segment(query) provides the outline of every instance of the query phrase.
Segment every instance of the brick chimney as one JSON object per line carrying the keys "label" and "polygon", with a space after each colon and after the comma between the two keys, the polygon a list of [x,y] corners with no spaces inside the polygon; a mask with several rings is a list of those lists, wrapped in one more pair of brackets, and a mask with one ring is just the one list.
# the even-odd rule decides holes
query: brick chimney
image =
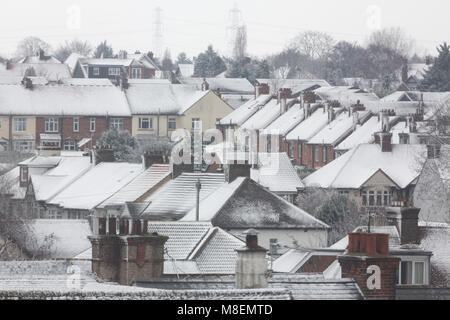
{"label": "brick chimney", "polygon": [[258,245],[257,231],[253,229],[249,229],[243,233],[246,237],[246,246],[242,248],[236,249],[237,255],[235,280],[237,289],[247,289],[266,288],[268,287],[267,274],[267,265],[266,256],[267,250],[259,246]]}
{"label": "brick chimney", "polygon": [[304,103],[315,103],[317,99],[317,97],[315,93],[311,91],[305,91],[303,94],[303,99]]}
{"label": "brick chimney", "polygon": [[395,291],[397,280],[397,270],[400,262],[400,258],[394,257],[389,254],[389,235],[376,233],[348,233],[348,248],[344,255],[338,256],[338,260],[341,266],[341,270],[342,278],[354,278],[368,299],[387,299],[391,300],[395,299]]}
{"label": "brick chimney", "polygon": [[412,207],[386,207],[386,217],[389,225],[396,226],[397,229],[400,235],[401,244],[419,244],[419,229],[418,225],[419,215],[420,209]]}
{"label": "brick chimney", "polygon": [[28,77],[24,77],[22,81],[21,82],[23,86],[27,89],[28,89],[32,90],[33,88],[33,84],[32,79]]}
{"label": "brick chimney", "polygon": [[270,89],[268,84],[266,83],[262,83],[261,85],[258,81],[255,85],[255,98],[257,98],[261,95],[267,95],[270,93]]}
{"label": "brick chimney", "polygon": [[168,237],[155,234],[148,234],[146,233],[139,235],[117,235],[113,234],[92,236],[88,237],[92,245],[92,270],[101,280],[117,282],[122,285],[132,285],[135,280],[140,279],[146,279],[159,278],[163,275],[164,255],[164,245]]}
{"label": "brick chimney", "polygon": [[204,91],[208,91],[209,89],[209,85],[207,81],[206,82],[206,78],[203,78],[203,81],[201,85],[201,90]]}
{"label": "brick chimney", "polygon": [[381,121],[381,126],[382,130],[379,132],[374,133],[375,141],[375,143],[380,145],[381,147],[382,152],[391,152],[392,150],[392,134],[390,131],[389,133],[390,129],[389,118],[388,113],[382,112],[379,114],[379,118]]}
{"label": "brick chimney", "polygon": [[328,124],[335,120],[335,113],[334,108],[330,106],[327,103],[326,106],[328,114]]}
{"label": "brick chimney", "polygon": [[292,92],[290,88],[280,88],[277,97],[277,103],[280,104],[282,100],[292,99]]}
{"label": "brick chimney", "polygon": [[96,165],[102,162],[115,162],[115,159],[114,152],[111,146],[98,146],[100,147],[95,147],[93,151],[93,161],[95,165]]}
{"label": "brick chimney", "polygon": [[246,177],[250,178],[250,173],[251,165],[248,160],[242,161],[232,160],[231,163],[225,164],[224,167],[225,180],[229,183],[233,182],[236,178],[241,177]]}

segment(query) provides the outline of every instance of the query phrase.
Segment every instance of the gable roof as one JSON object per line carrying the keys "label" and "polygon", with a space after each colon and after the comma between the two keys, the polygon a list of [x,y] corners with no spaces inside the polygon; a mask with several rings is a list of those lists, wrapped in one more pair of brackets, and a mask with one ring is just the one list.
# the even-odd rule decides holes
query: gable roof
{"label": "gable roof", "polygon": [[[255,130],[260,130],[265,128],[281,115],[281,105],[276,99],[272,99],[263,107],[255,113],[250,116],[241,126],[240,129]],[[287,104],[294,100],[292,99],[287,99]]]}
{"label": "gable roof", "polygon": [[175,85],[168,83],[161,83],[139,82],[130,82],[130,85],[125,94],[128,100],[132,114],[182,114],[186,111],[202,98],[211,92],[209,91],[199,91],[190,86],[182,85]]}
{"label": "gable roof", "polygon": [[149,191],[156,187],[167,178],[170,176],[170,164],[154,164],[146,170],[140,174],[134,179],[110,197],[101,203],[98,207],[103,208],[110,206],[124,205],[127,202],[132,202],[136,201],[145,194]]}
{"label": "gable roof", "polygon": [[304,187],[304,185],[298,175],[289,158],[286,153],[258,153],[258,169],[251,169],[251,178],[271,191],[277,193],[297,193],[298,189]]}
{"label": "gable roof", "polygon": [[412,145],[408,144],[392,145],[392,152],[382,152],[379,144],[360,144],[305,178],[303,181],[307,186],[314,187],[343,189],[347,188],[352,189],[359,189],[362,185],[365,182],[378,171],[381,170],[395,183],[401,188],[405,188],[417,178],[419,174],[421,165],[419,159],[426,155],[426,146],[422,145]]}
{"label": "gable roof", "polygon": [[[289,228],[300,229],[329,229],[327,225],[299,208],[261,186],[257,183],[247,178],[240,177],[229,184],[224,185],[205,199],[200,202],[199,221],[211,221],[213,225],[228,229],[253,228],[270,228],[285,229]],[[194,221],[196,213],[195,207],[180,220],[182,221]]]}
{"label": "gable roof", "polygon": [[[254,94],[254,88],[252,84],[245,78],[206,78],[206,81],[209,85],[209,89],[214,91],[219,89],[222,93],[243,93]],[[201,90],[203,82],[203,78],[181,78],[180,81],[184,84],[194,85],[197,90]]]}
{"label": "gable roof", "polygon": [[[50,63],[47,62],[43,63],[9,63],[10,68],[7,70],[2,64],[0,70],[0,78],[9,79],[11,83],[17,83],[21,81],[26,74],[27,70],[32,68],[35,72],[35,76],[44,78],[49,81],[56,81],[72,77],[70,69],[67,64],[59,63]],[[3,80],[2,82],[8,82]]]}
{"label": "gable roof", "polygon": [[304,111],[300,104],[298,103],[290,107],[286,112],[282,114],[274,121],[263,130],[262,129],[261,134],[277,134],[281,136],[284,136],[297,125],[304,120]]}
{"label": "gable roof", "polygon": [[216,190],[225,183],[225,178],[223,174],[199,173],[187,173],[185,172],[176,178],[168,182],[143,201],[151,201],[151,203],[143,213],[142,216],[149,219],[154,220],[180,218],[183,216],[195,206],[196,198],[196,184],[198,179],[200,179],[201,185],[200,196],[200,200],[205,198]]}
{"label": "gable roof", "polygon": [[273,87],[280,88],[290,88],[294,95],[298,93],[302,92],[306,90],[314,90],[320,87],[329,87],[330,85],[326,80],[320,79],[255,79],[261,84],[268,84],[272,90],[276,89]]}
{"label": "gable roof", "polygon": [[15,84],[15,85],[0,84],[0,114],[31,115],[77,115],[102,116],[106,115],[113,116],[131,116],[130,111],[125,96],[121,90],[114,86],[111,82],[107,83],[103,80],[99,82],[91,79],[64,80],[62,84],[34,85],[32,89],[27,89],[22,85]]}
{"label": "gable roof", "polygon": [[235,125],[240,126],[265,105],[271,100],[271,95],[260,95],[258,98],[249,100],[229,114],[221,119],[219,122],[220,125]]}
{"label": "gable roof", "polygon": [[[320,131],[324,127],[328,124],[328,114],[324,110],[324,108],[319,108],[308,117],[301,122],[285,136],[287,140],[303,140],[307,141]],[[340,109],[336,109],[336,112],[339,112]],[[314,104],[311,105],[314,106]]]}

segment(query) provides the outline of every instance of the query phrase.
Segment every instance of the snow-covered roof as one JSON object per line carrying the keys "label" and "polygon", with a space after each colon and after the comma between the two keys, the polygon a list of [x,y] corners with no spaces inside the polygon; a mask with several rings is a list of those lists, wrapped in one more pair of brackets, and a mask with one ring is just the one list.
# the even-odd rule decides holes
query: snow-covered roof
{"label": "snow-covered roof", "polygon": [[0,78],[8,78],[13,80],[18,78],[22,79],[25,75],[27,70],[34,69],[35,75],[39,77],[43,77],[49,81],[57,81],[66,78],[72,78],[71,72],[67,64],[59,63],[46,63],[10,63],[10,69],[6,70],[6,68],[2,65],[0,69]]}
{"label": "snow-covered roof", "polygon": [[161,220],[161,218],[170,218],[174,217],[179,218],[183,216],[195,206],[196,198],[196,184],[199,178],[201,183],[200,200],[202,200],[215,191],[221,186],[225,184],[225,178],[223,174],[199,173],[187,173],[185,172],[176,178],[170,181],[160,188],[154,193],[143,201],[151,201],[151,203],[144,212],[142,215],[148,218],[157,220]]}
{"label": "snow-covered roof", "polygon": [[355,104],[359,101],[365,105],[370,102],[376,102],[380,99],[373,93],[364,92],[364,90],[356,89],[351,86],[332,86],[328,87],[322,87],[313,91],[324,100],[336,100],[340,102],[343,107],[349,107]]}
{"label": "snow-covered roof", "polygon": [[[125,96],[121,90],[110,83],[107,85],[77,85],[72,82],[69,84],[60,84],[34,85],[32,89],[27,89],[21,85],[0,85],[0,114],[31,115],[63,115],[67,116],[71,115],[102,116],[106,115],[113,116],[131,116],[131,114]],[[93,79],[87,79],[89,83]]]}
{"label": "snow-covered roof", "polygon": [[304,111],[300,104],[295,104],[289,108],[285,113],[281,115],[261,132],[261,134],[277,134],[281,136],[284,136],[304,119]]}
{"label": "snow-covered roof", "polygon": [[416,63],[412,64],[408,64],[408,77],[414,77],[418,80],[423,80],[424,78],[424,76],[427,70],[429,70],[430,66],[424,63]]}
{"label": "snow-covered roof", "polygon": [[271,191],[277,193],[297,193],[298,189],[304,187],[304,186],[290,160],[286,153],[258,153],[258,169],[251,169],[251,178]]}
{"label": "snow-covered roof", "polygon": [[[228,184],[223,185],[209,196],[200,202],[199,221],[210,221],[215,225],[225,229],[258,228],[273,228],[280,229],[291,228],[308,229],[310,228],[325,229],[329,228],[326,224],[310,215],[303,210],[297,207],[248,178],[240,177]],[[180,221],[196,221],[196,211],[194,207]]]}
{"label": "snow-covered roof", "polygon": [[328,124],[328,114],[324,110],[324,108],[319,108],[308,117],[301,122],[292,130],[287,134],[286,139],[289,140],[305,140],[307,141],[317,133],[324,127]]}
{"label": "snow-covered roof", "polygon": [[258,98],[250,100],[242,105],[226,116],[219,121],[219,125],[236,125],[240,126],[265,105],[271,99],[271,95],[260,95]]}
{"label": "snow-covered roof", "polygon": [[141,164],[121,163],[108,163],[102,162],[91,169],[76,180],[55,196],[48,201],[49,204],[58,205],[65,208],[91,210],[126,185],[143,171]]}
{"label": "snow-covered roof", "polygon": [[[206,78],[206,81],[209,85],[209,89],[214,91],[219,89],[222,93],[243,93],[254,94],[254,86],[245,78]],[[181,78],[180,81],[184,84],[195,85],[198,91],[202,89],[203,78]]]}
{"label": "snow-covered roof", "polygon": [[254,98],[254,94],[221,94],[221,98],[229,105],[235,110],[241,106],[245,103]]}
{"label": "snow-covered roof", "polygon": [[273,261],[272,269],[274,272],[287,273],[295,272],[298,268],[300,263],[306,259],[310,255],[310,251],[304,250],[289,249],[289,250],[278,258]]}
{"label": "snow-covered roof", "polygon": [[110,58],[82,58],[83,64],[87,64],[93,66],[116,66],[118,67],[123,66],[129,67],[135,60],[131,58],[124,59]]}
{"label": "snow-covered roof", "polygon": [[[246,121],[241,125],[240,129],[249,130],[260,130],[265,128],[281,115],[281,103],[278,103],[277,99],[272,99],[262,108],[255,113]],[[287,105],[294,99],[287,99]]]}
{"label": "snow-covered roof", "polygon": [[[165,244],[165,263],[164,274],[234,274],[237,255],[235,249],[245,246],[244,242],[221,229],[213,226],[207,222],[151,222],[148,226],[149,232],[157,232],[158,234],[170,237]],[[187,265],[187,261],[192,262]]]}
{"label": "snow-covered roof", "polygon": [[287,88],[291,89],[293,94],[295,94],[307,90],[312,90],[316,89],[320,87],[329,87],[330,85],[326,80],[320,79],[255,79],[261,84],[267,84],[271,87],[272,91],[277,88]]}
{"label": "snow-covered roof", "polygon": [[71,53],[67,59],[63,62],[69,67],[70,72],[73,74],[73,73],[80,58],[84,58],[83,56],[77,53]]}
{"label": "snow-covered roof", "polygon": [[357,115],[359,120],[362,122],[370,115],[370,111],[357,111],[350,115],[344,111],[337,116],[336,119],[331,122],[322,129],[307,142],[310,144],[325,144],[334,145],[347,135],[353,130],[355,124],[354,121],[355,114]]}
{"label": "snow-covered roof", "polygon": [[182,77],[187,78],[187,77],[191,77],[194,73],[194,64],[188,63],[184,64],[178,64],[179,69]]}
{"label": "snow-covered roof", "polygon": [[[362,125],[357,125],[356,130],[346,138],[338,145],[336,146],[335,150],[347,150],[351,149],[360,144],[368,143],[372,143],[374,140],[374,133],[382,130],[381,125],[381,120],[379,120],[378,116],[373,116]],[[389,122],[395,121],[399,117],[390,117]]]}
{"label": "snow-covered roof", "polygon": [[145,194],[157,186],[165,180],[170,174],[170,164],[154,164],[146,170],[140,174],[128,184],[126,185],[102,203],[98,206],[101,208],[104,208],[108,206],[123,205],[127,202],[131,202],[136,201]]}
{"label": "snow-covered roof", "polygon": [[132,114],[182,114],[211,91],[202,91],[194,89],[192,86],[167,84],[163,83],[135,82],[131,82],[129,87],[126,91],[126,96],[128,100]]}
{"label": "snow-covered roof", "polygon": [[412,145],[408,144],[392,145],[392,152],[382,152],[379,144],[360,144],[344,154],[313,173],[303,180],[304,184],[311,187],[315,186],[324,188],[349,189],[358,189],[371,177],[380,170],[390,178],[398,187],[402,189],[406,187],[418,177],[421,168],[419,158],[425,156],[426,152],[426,146],[422,145]]}
{"label": "snow-covered roof", "polygon": [[28,250],[32,253],[38,253],[46,244],[50,244],[50,257],[54,259],[60,259],[73,258],[91,247],[91,244],[87,237],[93,235],[88,220],[68,220],[46,219],[36,219],[31,222],[30,226],[34,237],[31,237],[26,245]]}

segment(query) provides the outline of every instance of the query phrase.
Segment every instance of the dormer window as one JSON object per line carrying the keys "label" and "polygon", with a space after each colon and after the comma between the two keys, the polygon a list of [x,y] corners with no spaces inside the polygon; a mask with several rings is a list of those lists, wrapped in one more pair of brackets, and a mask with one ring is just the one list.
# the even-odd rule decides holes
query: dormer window
{"label": "dormer window", "polygon": [[402,260],[399,267],[399,273],[398,284],[403,285],[422,285],[427,284],[426,270],[425,261],[406,261]]}

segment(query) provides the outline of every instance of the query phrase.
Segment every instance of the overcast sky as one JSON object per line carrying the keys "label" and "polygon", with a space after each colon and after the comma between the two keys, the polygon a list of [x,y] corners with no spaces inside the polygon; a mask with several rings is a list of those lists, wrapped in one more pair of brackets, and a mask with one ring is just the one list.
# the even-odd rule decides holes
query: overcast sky
{"label": "overcast sky", "polygon": [[229,12],[235,2],[241,11],[248,33],[248,52],[253,55],[264,55],[280,51],[289,39],[299,32],[306,30],[318,30],[327,32],[339,40],[359,41],[363,43],[373,28],[380,27],[400,26],[416,41],[419,53],[435,53],[435,47],[444,41],[450,41],[450,20],[448,16],[450,5],[449,0],[338,0],[318,0],[312,1],[290,0],[166,0],[162,1],[142,0],[117,1],[113,0],[24,0],[20,1],[2,1],[0,8],[0,54],[9,55],[15,51],[16,45],[21,38],[31,35],[39,37],[48,42],[54,47],[65,40],[76,38],[89,41],[95,44],[104,39],[111,43],[115,50],[119,49],[148,51],[152,50],[153,10],[158,5],[162,10],[165,47],[170,48],[173,59],[180,51],[184,51],[190,56],[196,55],[211,44],[222,53],[226,52],[226,38],[229,21]]}

